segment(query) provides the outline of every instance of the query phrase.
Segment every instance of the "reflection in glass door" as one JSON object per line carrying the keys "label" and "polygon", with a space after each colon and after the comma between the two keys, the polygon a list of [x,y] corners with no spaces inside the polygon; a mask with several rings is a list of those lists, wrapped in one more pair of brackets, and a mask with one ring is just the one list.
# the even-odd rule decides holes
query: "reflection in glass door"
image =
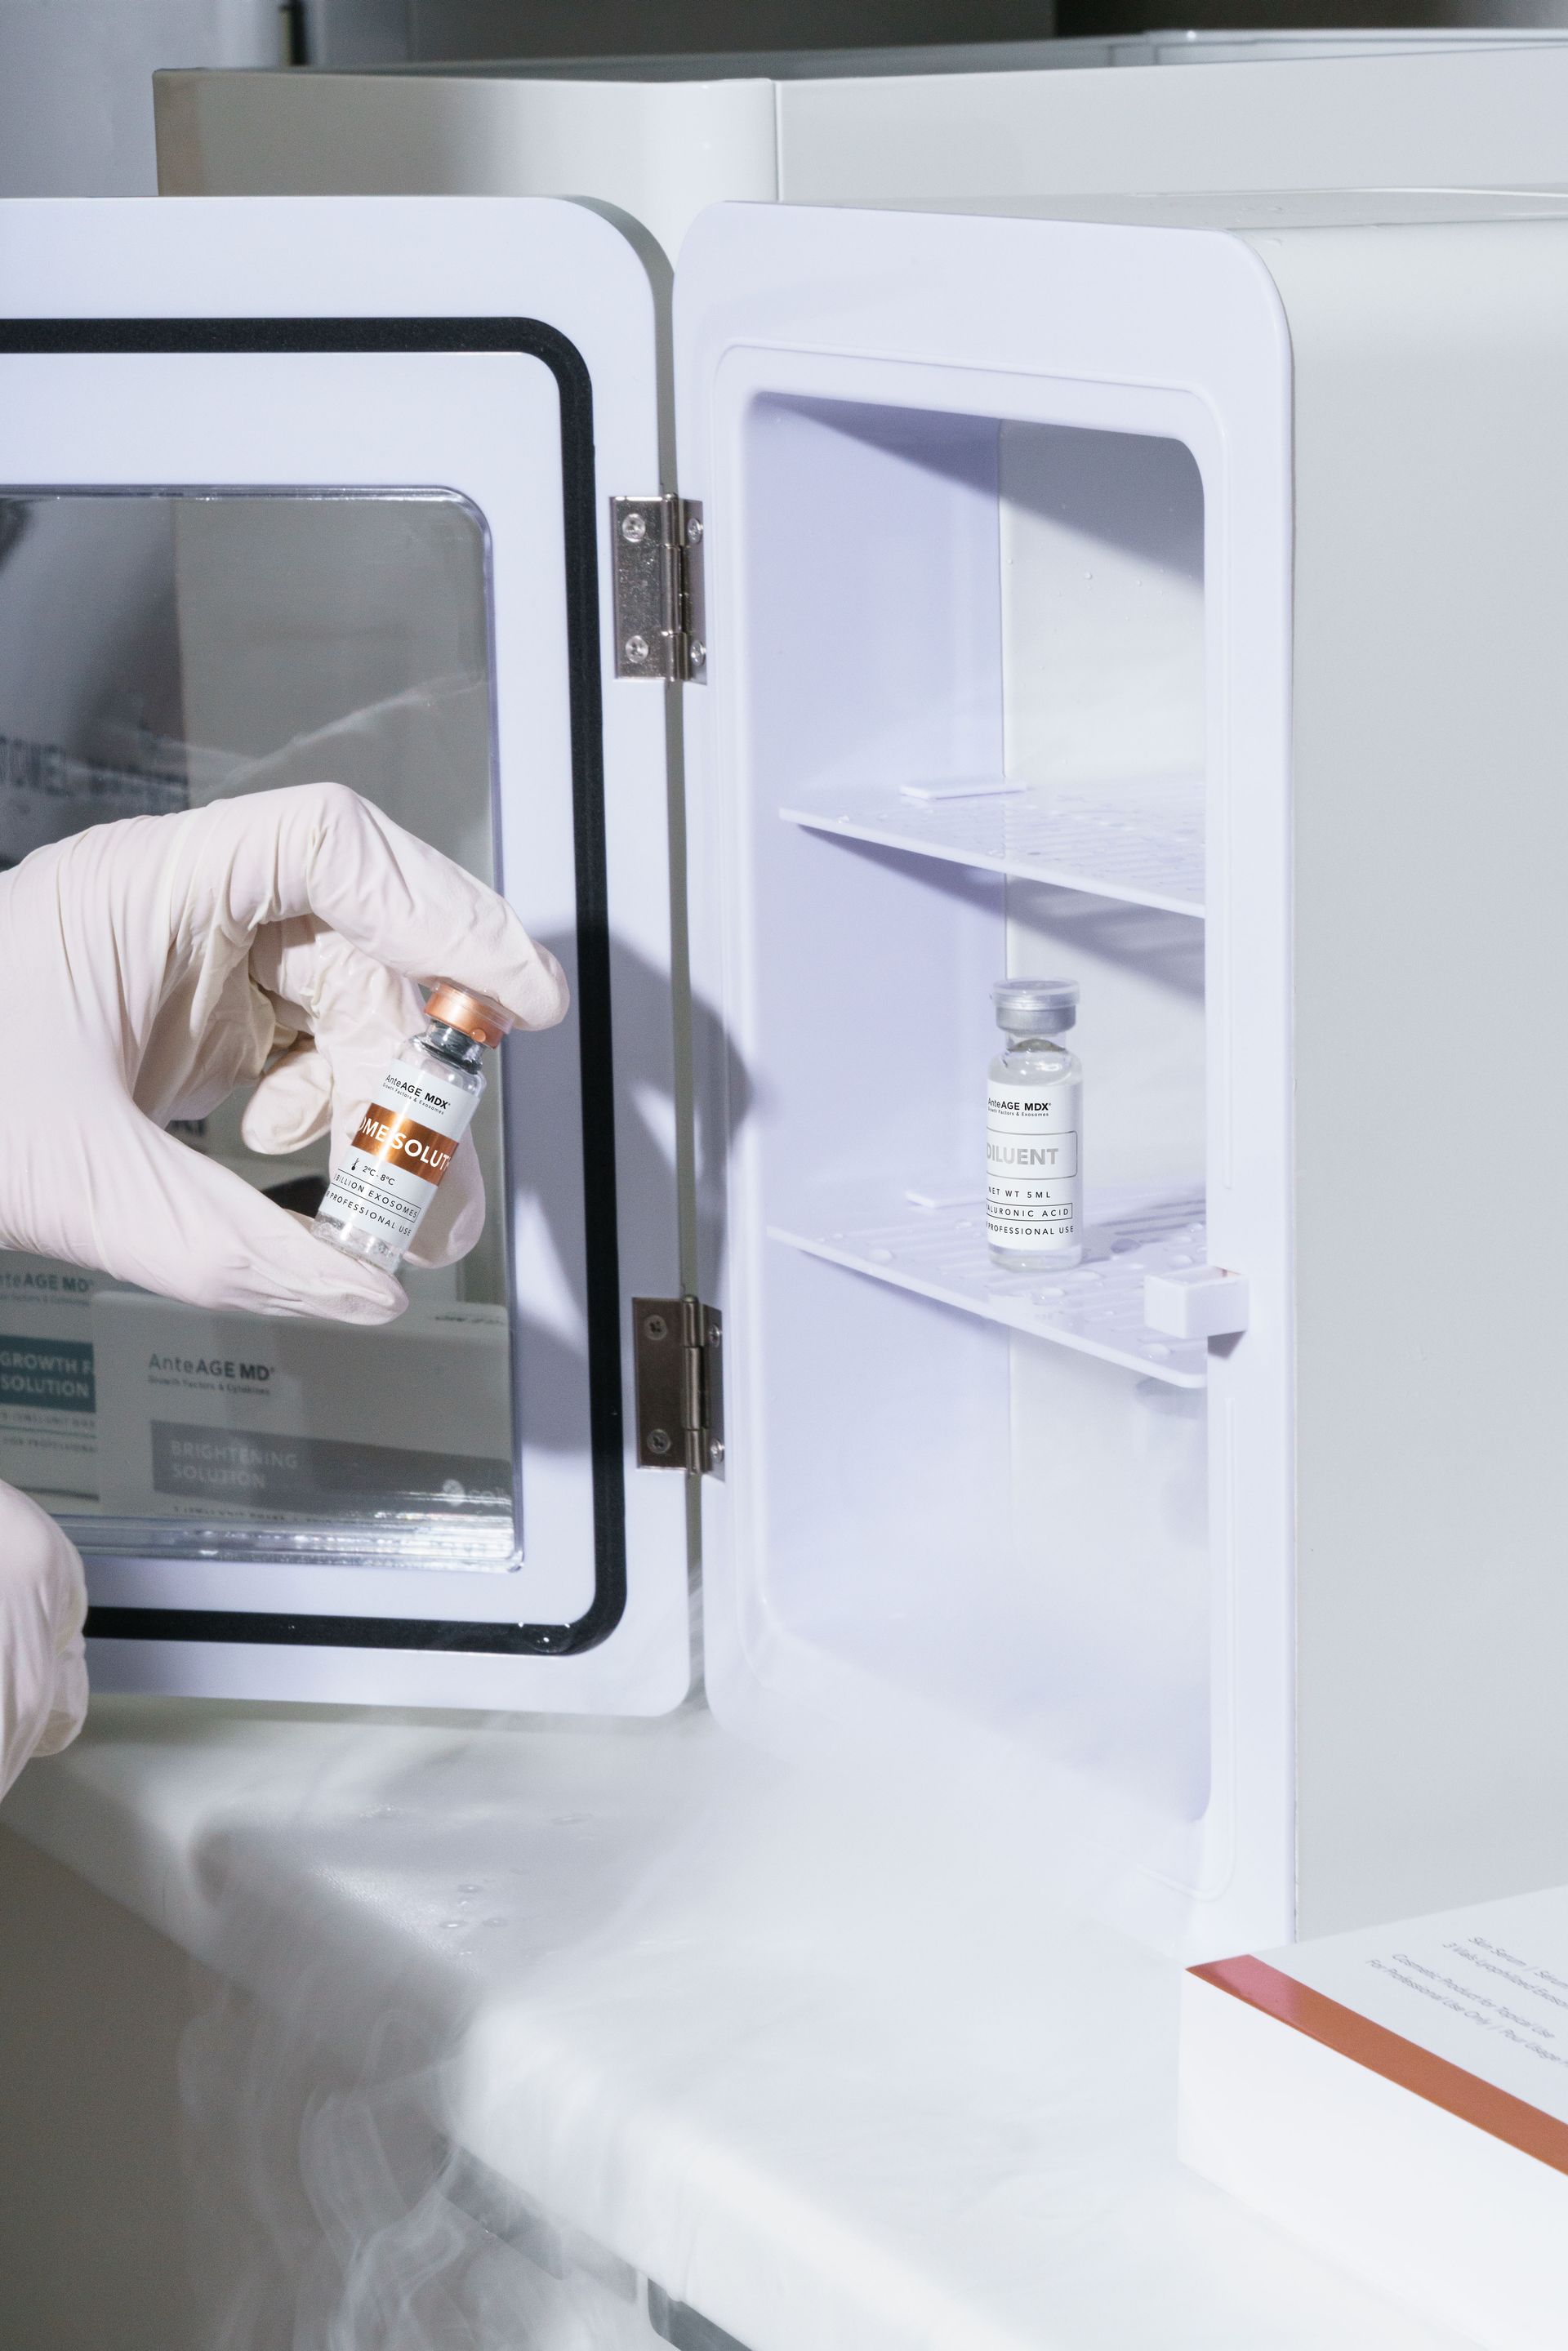
{"label": "reflection in glass door", "polygon": [[[347,784],[486,882],[496,878],[487,536],[472,506],[444,493],[39,493],[0,499],[0,865],[91,825],[327,778]],[[409,1313],[380,1331],[216,1313],[153,1298],[84,1269],[0,1252],[0,1473],[64,1518],[84,1549],[156,1555],[319,1557],[503,1568],[517,1562],[501,1083],[493,1082],[474,1130],[490,1207],[484,1236],[466,1260],[441,1271],[405,1270]],[[328,1173],[326,1139],[286,1158],[257,1158],[245,1148],[242,1093],[176,1133],[289,1210],[313,1213]]]}

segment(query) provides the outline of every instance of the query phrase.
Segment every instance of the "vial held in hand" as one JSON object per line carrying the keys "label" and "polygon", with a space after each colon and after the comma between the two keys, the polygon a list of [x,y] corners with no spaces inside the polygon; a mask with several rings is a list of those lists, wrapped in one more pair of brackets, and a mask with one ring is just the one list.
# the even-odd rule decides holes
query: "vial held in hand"
{"label": "vial held in hand", "polygon": [[989,1065],[987,1134],[987,1230],[990,1257],[998,1265],[1018,1272],[1077,1265],[1082,1254],[1081,1144],[1082,1063],[1057,1040],[1076,1022],[1079,987],[1072,980],[1010,979],[994,984],[997,1019],[1008,1043]]}
{"label": "vial held in hand", "polygon": [[513,1027],[513,1017],[489,999],[446,982],[439,982],[426,1003],[426,1028],[403,1044],[369,1105],[313,1220],[314,1234],[340,1249],[392,1273],[405,1256],[486,1087],[482,1056]]}

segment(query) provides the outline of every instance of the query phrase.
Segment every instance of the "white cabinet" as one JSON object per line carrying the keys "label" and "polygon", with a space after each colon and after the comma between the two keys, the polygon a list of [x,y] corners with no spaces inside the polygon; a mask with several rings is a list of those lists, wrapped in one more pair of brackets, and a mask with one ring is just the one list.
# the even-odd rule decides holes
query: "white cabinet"
{"label": "white cabinet", "polygon": [[[500,1311],[516,1433],[510,1549],[432,1566],[433,1499],[349,1559],[374,1510],[270,1537],[231,1518],[91,1557],[99,1679],[125,1686],[610,1712],[673,1706],[688,1681],[686,1506],[699,1498],[707,1690],[727,1723],[800,1753],[920,1758],[1042,1824],[1021,1857],[1045,1867],[1062,1823],[1124,1865],[1115,1902],[1149,1933],[1211,1951],[1413,1909],[1561,1875],[1556,1657],[1568,1626],[1556,1532],[1557,1254],[1561,664],[1568,210],[1559,198],[1324,196],[1061,203],[1028,216],[722,206],[693,233],[675,285],[676,479],[661,475],[651,290],[629,244],[594,213],[556,202],[309,200],[16,209],[5,236],[4,494],[25,523],[41,497],[434,499],[483,522],[484,559],[452,557],[449,591],[487,598],[497,871],[575,968],[574,1026],[510,1054]],[[1008,970],[1080,981],[1090,1249],[1057,1278],[998,1272],[984,1251],[981,1154],[990,982]],[[647,590],[665,525],[684,546],[688,684],[662,687]]]}
{"label": "white cabinet", "polygon": [[373,72],[167,70],[154,77],[160,188],[169,195],[401,193],[571,195],[612,204],[645,226],[673,262],[696,214],[718,200],[850,204],[978,201],[988,208],[1080,192],[1553,185],[1568,183],[1568,47],[1561,31],[1492,29],[1157,36],[840,53],[570,60]]}

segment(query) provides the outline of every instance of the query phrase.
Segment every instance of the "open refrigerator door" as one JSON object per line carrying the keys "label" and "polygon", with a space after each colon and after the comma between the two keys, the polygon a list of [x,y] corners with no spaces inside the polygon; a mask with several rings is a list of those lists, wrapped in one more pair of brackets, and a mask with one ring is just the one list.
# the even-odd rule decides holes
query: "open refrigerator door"
{"label": "open refrigerator door", "polygon": [[[675,985],[671,958],[670,806],[664,696],[614,677],[609,493],[660,490],[654,298],[638,253],[604,218],[565,202],[14,204],[0,268],[0,852],[8,863],[86,825],[326,778],[347,786],[497,888],[567,967],[574,1008],[560,1029],[509,1042],[475,1131],[491,1209],[480,1245],[455,1268],[408,1274],[409,1312],[378,1332],[204,1313],[68,1268],[10,1257],[0,1263],[0,1470],[59,1513],[89,1560],[98,1686],[420,1703],[659,1712],[689,1681],[685,1507],[678,1482],[634,1475],[629,1295],[677,1290]],[[327,1173],[324,1143],[278,1161],[247,1150],[235,1098],[183,1137],[297,1212],[314,1209]]]}

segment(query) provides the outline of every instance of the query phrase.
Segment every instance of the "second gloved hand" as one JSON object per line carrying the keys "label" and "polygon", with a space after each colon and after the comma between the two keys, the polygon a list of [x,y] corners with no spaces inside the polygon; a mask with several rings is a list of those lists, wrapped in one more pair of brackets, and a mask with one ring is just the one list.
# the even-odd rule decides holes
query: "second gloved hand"
{"label": "second gloved hand", "polygon": [[87,1678],[82,1632],[88,1603],[80,1557],[55,1520],[31,1498],[0,1484],[0,1792],[2,1796],[31,1754],[57,1752],[74,1739],[87,1709]]}

